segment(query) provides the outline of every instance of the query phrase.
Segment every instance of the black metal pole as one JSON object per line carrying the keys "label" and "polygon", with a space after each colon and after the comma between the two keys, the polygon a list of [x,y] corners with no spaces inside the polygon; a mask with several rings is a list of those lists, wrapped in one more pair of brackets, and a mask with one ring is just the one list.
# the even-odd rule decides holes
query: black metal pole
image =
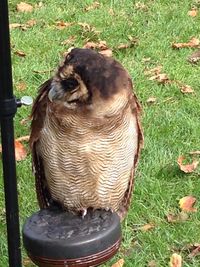
{"label": "black metal pole", "polygon": [[16,100],[13,95],[12,80],[11,58],[10,53],[9,19],[8,18],[8,5],[7,0],[0,0],[0,113],[1,133],[2,147],[3,169],[4,180],[5,202],[6,211],[7,233],[8,246],[9,262],[9,267],[21,267],[21,260],[20,237],[19,225],[18,204],[17,190],[16,173],[15,151],[14,148],[14,136],[13,119],[15,115],[17,108]]}

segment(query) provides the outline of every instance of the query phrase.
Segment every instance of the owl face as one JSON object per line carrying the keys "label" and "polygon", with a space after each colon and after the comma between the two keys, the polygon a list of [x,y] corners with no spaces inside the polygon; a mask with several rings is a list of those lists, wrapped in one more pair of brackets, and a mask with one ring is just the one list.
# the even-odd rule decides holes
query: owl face
{"label": "owl face", "polygon": [[123,94],[127,100],[127,94],[132,86],[130,77],[120,63],[119,63],[113,59],[106,57],[90,49],[83,49],[75,48],[66,57],[63,63],[59,68],[52,80],[49,92],[48,97],[51,102],[57,103],[71,109],[75,109],[83,105],[89,108],[94,107],[98,110],[103,110],[113,105],[120,107],[118,98],[123,98]]}

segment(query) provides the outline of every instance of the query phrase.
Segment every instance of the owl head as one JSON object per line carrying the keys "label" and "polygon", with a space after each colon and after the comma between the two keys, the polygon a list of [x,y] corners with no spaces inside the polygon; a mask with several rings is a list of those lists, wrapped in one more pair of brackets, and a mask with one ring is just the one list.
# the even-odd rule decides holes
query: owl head
{"label": "owl head", "polygon": [[70,109],[75,109],[82,106],[88,107],[90,110],[94,105],[101,110],[106,103],[110,103],[119,102],[119,97],[122,98],[122,95],[126,95],[127,99],[127,93],[131,91],[132,87],[131,79],[127,72],[120,63],[113,59],[100,54],[90,49],[84,49],[76,48],[67,54],[63,62],[59,67],[51,82],[50,89],[48,95],[49,101],[65,106]]}

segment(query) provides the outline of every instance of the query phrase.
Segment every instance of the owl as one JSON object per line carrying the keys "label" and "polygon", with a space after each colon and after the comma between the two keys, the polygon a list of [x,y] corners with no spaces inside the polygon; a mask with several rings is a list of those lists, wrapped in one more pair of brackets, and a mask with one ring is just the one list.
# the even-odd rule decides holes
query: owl
{"label": "owl", "polygon": [[62,209],[85,215],[88,209],[103,209],[115,211],[123,219],[129,208],[134,182],[134,174],[143,140],[143,136],[140,124],[140,106],[136,96],[133,92],[131,77],[121,64],[114,59],[100,54],[90,49],[75,48],[68,53],[63,61],[59,66],[54,76],[42,84],[32,110],[32,118],[30,144],[36,181],[36,190],[40,208],[45,208],[57,203]]}

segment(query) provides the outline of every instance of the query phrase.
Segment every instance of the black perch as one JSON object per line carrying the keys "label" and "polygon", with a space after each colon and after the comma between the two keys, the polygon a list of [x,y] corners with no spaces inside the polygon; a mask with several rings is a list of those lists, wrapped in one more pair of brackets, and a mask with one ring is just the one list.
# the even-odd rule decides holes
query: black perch
{"label": "black perch", "polygon": [[87,215],[83,218],[80,216],[64,211],[57,209],[43,209],[28,218],[23,228],[23,242],[29,256],[35,264],[41,267],[57,267],[61,266],[70,267],[77,267],[98,266],[110,259],[118,250],[121,242],[121,233],[119,216],[115,213],[109,212],[104,210],[88,211]]}
{"label": "black perch", "polygon": [[16,164],[15,160],[14,139],[13,119],[15,115],[17,108],[17,104],[15,99],[13,95],[11,62],[10,49],[9,23],[8,14],[8,4],[6,0],[1,0],[0,3],[0,113],[1,135],[2,150],[3,170],[4,181],[5,201],[6,212],[7,234],[8,245],[9,265],[11,267],[21,267],[20,237],[19,228],[18,205],[17,189],[16,176]]}

